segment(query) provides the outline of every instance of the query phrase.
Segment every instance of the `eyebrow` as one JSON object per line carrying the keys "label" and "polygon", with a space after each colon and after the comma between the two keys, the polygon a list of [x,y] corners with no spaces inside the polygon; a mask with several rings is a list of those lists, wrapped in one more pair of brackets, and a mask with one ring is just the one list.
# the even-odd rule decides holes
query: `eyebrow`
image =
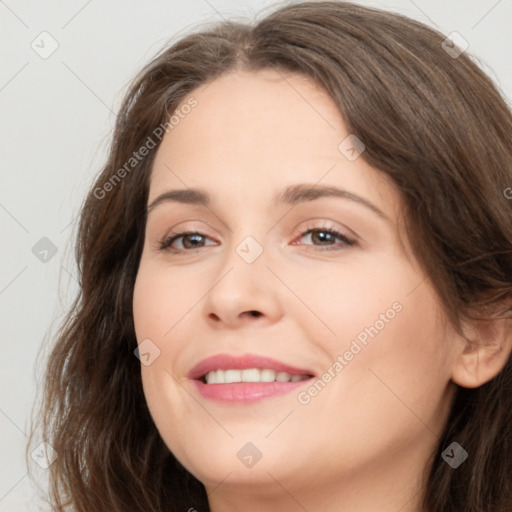
{"label": "eyebrow", "polygon": [[[331,186],[317,186],[310,184],[302,183],[289,186],[285,188],[278,194],[274,198],[274,205],[285,204],[292,206],[305,202],[316,200],[320,198],[332,197],[344,199],[352,201],[369,209],[383,219],[389,222],[391,222],[387,215],[375,205],[362,197],[345,190]],[[175,202],[193,205],[200,205],[208,207],[211,203],[211,197],[205,190],[194,188],[170,190],[158,195],[147,207],[147,215],[160,204],[168,202]]]}

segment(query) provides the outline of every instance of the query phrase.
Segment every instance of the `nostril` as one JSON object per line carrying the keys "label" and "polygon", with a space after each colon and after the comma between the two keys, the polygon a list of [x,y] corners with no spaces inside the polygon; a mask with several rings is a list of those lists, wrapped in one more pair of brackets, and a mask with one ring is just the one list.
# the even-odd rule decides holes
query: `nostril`
{"label": "nostril", "polygon": [[261,313],[257,311],[250,311],[251,316],[256,317],[262,316],[261,315]]}

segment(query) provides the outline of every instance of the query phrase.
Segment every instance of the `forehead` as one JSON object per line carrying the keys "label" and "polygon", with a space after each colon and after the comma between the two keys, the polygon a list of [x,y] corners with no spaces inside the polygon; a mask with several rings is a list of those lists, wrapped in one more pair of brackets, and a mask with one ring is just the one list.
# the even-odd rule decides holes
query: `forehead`
{"label": "forehead", "polygon": [[339,150],[340,143],[349,135],[341,114],[330,96],[308,78],[300,75],[267,70],[255,72],[233,72],[222,76],[194,91],[181,102],[182,106],[192,97],[198,104],[179,120],[165,136],[158,150],[153,166],[150,184],[150,199],[170,188],[199,187],[209,189],[213,195],[229,193],[231,200],[236,193],[245,201],[254,196],[273,198],[276,191],[296,182],[340,186],[347,189],[366,193],[367,197],[380,202],[389,202],[391,193],[396,201],[397,196],[384,176],[372,168],[361,157],[351,163]]}

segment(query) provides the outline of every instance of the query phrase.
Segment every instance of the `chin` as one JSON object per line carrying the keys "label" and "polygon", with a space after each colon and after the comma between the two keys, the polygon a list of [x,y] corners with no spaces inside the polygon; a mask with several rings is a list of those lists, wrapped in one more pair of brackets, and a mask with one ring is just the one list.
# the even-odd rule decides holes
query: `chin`
{"label": "chin", "polygon": [[214,439],[208,440],[205,435],[202,440],[187,437],[187,445],[175,446],[170,445],[171,450],[182,465],[201,482],[206,485],[218,485],[222,480],[226,483],[241,485],[245,483],[253,485],[259,483],[267,485],[272,478],[269,473],[278,479],[286,479],[289,474],[297,474],[297,464],[296,451],[290,446],[288,450],[278,438],[274,444],[263,437],[249,436],[250,428],[247,436],[238,436],[231,438],[225,433],[225,439]]}

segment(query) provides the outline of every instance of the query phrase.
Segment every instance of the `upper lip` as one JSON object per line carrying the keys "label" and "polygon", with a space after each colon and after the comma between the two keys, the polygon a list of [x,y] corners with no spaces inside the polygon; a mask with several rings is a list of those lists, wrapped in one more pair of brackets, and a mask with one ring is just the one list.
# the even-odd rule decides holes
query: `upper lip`
{"label": "upper lip", "polygon": [[220,369],[224,370],[231,369],[245,369],[254,368],[271,369],[277,372],[285,372],[294,375],[306,375],[315,376],[311,370],[298,368],[268,357],[258,355],[248,354],[240,356],[235,356],[228,354],[219,354],[205,359],[201,361],[192,368],[188,374],[188,378],[193,379],[199,379],[212,371]]}

